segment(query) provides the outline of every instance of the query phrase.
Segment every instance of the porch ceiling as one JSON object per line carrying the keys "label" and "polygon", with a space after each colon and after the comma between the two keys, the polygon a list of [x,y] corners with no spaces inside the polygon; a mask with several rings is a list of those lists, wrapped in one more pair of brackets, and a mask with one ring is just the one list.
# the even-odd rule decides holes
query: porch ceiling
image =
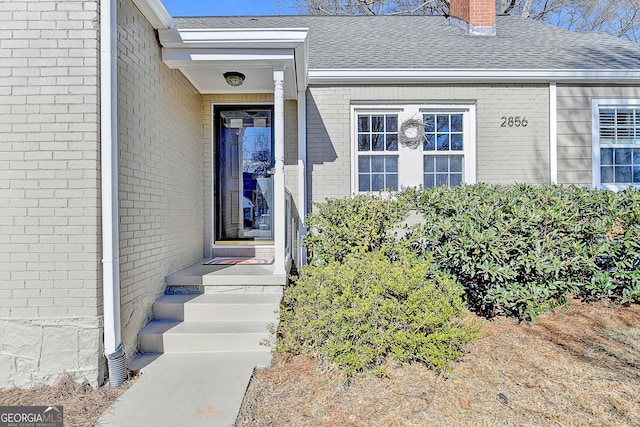
{"label": "porch ceiling", "polygon": [[[270,29],[266,30],[191,30],[187,29],[173,30],[159,30],[163,61],[171,68],[179,69],[202,94],[254,93],[273,93],[274,89],[273,70],[283,68],[285,72],[284,81],[285,97],[295,99],[298,91],[306,89],[308,72],[307,67],[307,31],[303,29],[282,31]],[[237,87],[228,86],[222,74],[231,71],[240,72],[246,76],[244,83]]]}
{"label": "porch ceiling", "polygon": [[[205,66],[176,66],[201,94],[274,93],[273,66],[264,65],[252,66],[235,62],[228,65],[220,64]],[[285,96],[288,98],[295,98],[297,90],[295,71],[291,63],[289,67],[285,66]],[[223,74],[231,71],[235,71],[244,74],[246,78],[243,84],[238,87],[229,86],[224,79]]]}

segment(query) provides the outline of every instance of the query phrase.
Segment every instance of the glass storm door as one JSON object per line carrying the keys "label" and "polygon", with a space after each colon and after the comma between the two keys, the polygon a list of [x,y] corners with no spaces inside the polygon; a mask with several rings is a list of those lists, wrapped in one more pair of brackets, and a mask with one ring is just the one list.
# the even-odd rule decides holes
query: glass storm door
{"label": "glass storm door", "polygon": [[273,162],[272,107],[260,108],[221,108],[216,111],[217,146],[216,213],[216,240],[273,240],[272,222],[273,178]]}

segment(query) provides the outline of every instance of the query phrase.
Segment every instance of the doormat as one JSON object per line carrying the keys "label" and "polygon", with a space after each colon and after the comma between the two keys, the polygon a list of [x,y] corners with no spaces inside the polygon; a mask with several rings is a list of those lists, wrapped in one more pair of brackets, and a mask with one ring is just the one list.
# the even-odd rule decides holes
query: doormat
{"label": "doormat", "polygon": [[203,265],[263,265],[272,264],[274,260],[274,257],[216,257],[204,263]]}

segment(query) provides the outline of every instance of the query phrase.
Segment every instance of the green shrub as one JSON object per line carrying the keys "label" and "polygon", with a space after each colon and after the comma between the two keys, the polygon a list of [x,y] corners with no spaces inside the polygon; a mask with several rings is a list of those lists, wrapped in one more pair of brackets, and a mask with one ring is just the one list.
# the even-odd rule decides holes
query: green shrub
{"label": "green shrub", "polygon": [[[492,316],[501,314],[514,315],[522,319],[532,319],[541,311],[562,303],[572,294],[588,301],[605,298],[624,303],[640,301],[640,190],[630,189],[617,193],[570,186],[493,185],[479,184],[452,188],[440,187],[431,190],[408,189],[386,198],[370,195],[363,195],[327,201],[316,206],[316,211],[308,217],[307,224],[310,231],[304,242],[312,253],[311,264],[343,260],[347,255],[380,250],[393,260],[408,246],[420,257],[431,257],[440,270],[448,272],[463,286],[468,307],[481,315]],[[396,235],[397,227],[413,209],[423,218],[420,224],[407,228],[403,235]]]}
{"label": "green shrub", "polygon": [[295,283],[285,291],[285,303],[281,314],[280,337],[277,348],[281,352],[292,352],[322,358],[337,364],[348,374],[364,370],[376,370],[388,358],[398,361],[420,361],[437,368],[444,368],[453,359],[461,354],[462,345],[479,335],[479,327],[463,321],[466,312],[461,289],[452,278],[435,269],[429,259],[417,259],[403,255],[393,262],[380,251],[347,254],[341,261],[329,260],[319,265],[306,265]]}
{"label": "green shrub", "polygon": [[334,260],[340,261],[349,254],[367,252],[395,245],[397,241],[391,232],[392,228],[407,215],[406,203],[400,202],[394,198],[371,195],[358,195],[339,199],[328,199],[321,203],[315,204],[315,211],[308,215],[305,221],[308,232],[304,238],[304,244],[311,255],[310,260],[314,265]]}
{"label": "green shrub", "polygon": [[412,228],[406,238],[417,253],[433,257],[438,266],[456,277],[464,287],[469,308],[485,315],[512,314],[524,319],[531,319],[540,311],[564,301],[570,293],[587,299],[611,298],[629,302],[638,299],[640,287],[638,272],[640,264],[640,192],[633,190],[617,193],[575,187],[518,185],[517,186],[480,185],[407,191],[399,197],[418,210],[424,218],[423,223]]}

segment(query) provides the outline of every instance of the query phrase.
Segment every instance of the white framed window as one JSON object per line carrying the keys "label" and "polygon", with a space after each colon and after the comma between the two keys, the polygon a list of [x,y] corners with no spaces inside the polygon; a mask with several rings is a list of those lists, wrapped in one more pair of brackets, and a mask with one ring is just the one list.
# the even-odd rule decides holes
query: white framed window
{"label": "white framed window", "polygon": [[[428,188],[439,186],[455,186],[464,183],[471,184],[476,182],[475,153],[475,105],[445,104],[423,104],[377,105],[352,105],[352,187],[353,193],[385,191],[397,191],[404,187],[421,186]],[[424,135],[417,145],[403,144],[399,134],[402,123],[412,119],[422,120]]]}
{"label": "white framed window", "polygon": [[592,178],[594,188],[605,188],[613,190],[619,190],[631,185],[640,187],[640,99],[593,99],[592,104]]}
{"label": "white framed window", "polygon": [[357,145],[357,179],[359,192],[378,191],[398,191],[398,113],[362,112],[357,115],[356,135]]}

